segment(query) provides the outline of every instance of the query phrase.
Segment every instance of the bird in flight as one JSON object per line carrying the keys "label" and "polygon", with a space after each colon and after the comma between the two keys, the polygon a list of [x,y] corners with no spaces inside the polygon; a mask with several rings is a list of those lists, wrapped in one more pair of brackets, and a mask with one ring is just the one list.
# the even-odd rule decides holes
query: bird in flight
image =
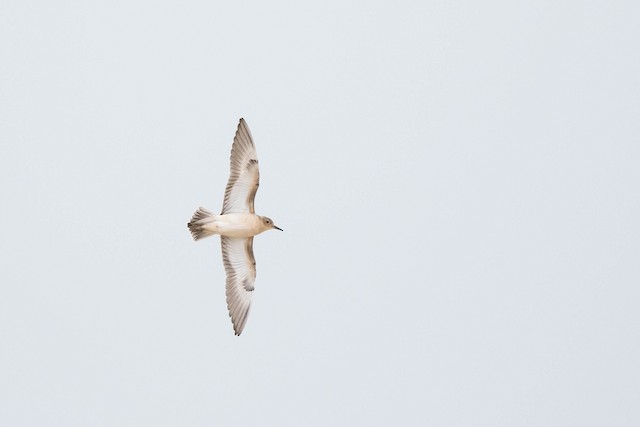
{"label": "bird in flight", "polygon": [[217,234],[221,236],[222,255],[226,274],[226,301],[235,334],[239,336],[244,329],[249,313],[256,275],[256,264],[253,252],[253,237],[272,228],[282,231],[270,218],[254,214],[254,200],[259,184],[259,171],[256,151],[252,137],[245,120],[241,118],[238,125],[231,151],[230,166],[230,176],[226,187],[222,211],[219,216],[200,206],[187,225],[195,241]]}

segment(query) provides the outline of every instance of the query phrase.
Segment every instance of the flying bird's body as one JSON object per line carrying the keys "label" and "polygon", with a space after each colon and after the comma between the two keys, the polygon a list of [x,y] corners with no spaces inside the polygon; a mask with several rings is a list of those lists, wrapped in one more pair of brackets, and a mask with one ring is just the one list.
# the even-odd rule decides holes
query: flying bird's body
{"label": "flying bird's body", "polygon": [[255,214],[237,213],[219,215],[212,215],[210,222],[203,222],[202,228],[207,232],[223,236],[247,238],[252,237],[272,228],[272,227],[266,228],[264,223],[261,217]]}
{"label": "flying bird's body", "polygon": [[281,230],[269,218],[254,214],[254,200],[259,184],[259,171],[256,151],[251,135],[244,119],[240,119],[231,152],[231,172],[226,188],[222,213],[218,215],[201,207],[196,211],[188,225],[195,241],[216,234],[221,236],[223,260],[227,277],[226,284],[227,303],[235,334],[240,335],[245,326],[250,308],[252,294],[256,277],[255,260],[253,253],[253,237],[267,230],[274,229]]}

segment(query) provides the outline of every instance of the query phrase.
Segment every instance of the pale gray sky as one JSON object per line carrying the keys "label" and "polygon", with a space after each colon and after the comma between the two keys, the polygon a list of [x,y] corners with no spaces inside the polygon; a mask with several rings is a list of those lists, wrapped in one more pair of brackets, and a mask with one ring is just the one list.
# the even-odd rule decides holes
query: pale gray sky
{"label": "pale gray sky", "polygon": [[[640,9],[637,2],[516,2],[506,1],[320,2],[4,1],[0,4],[0,248],[0,426],[636,426],[640,424]],[[221,209],[232,139],[239,117],[248,120],[262,165],[256,208],[286,230],[256,237],[257,280],[252,312],[242,337],[234,337],[225,304],[224,275],[218,237],[194,244],[185,225],[197,206]]]}

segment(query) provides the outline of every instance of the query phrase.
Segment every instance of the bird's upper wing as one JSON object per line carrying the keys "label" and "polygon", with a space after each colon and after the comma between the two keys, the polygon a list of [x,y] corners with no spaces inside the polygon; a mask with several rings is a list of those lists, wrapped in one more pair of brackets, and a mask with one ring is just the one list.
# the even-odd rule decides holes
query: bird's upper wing
{"label": "bird's upper wing", "polygon": [[230,176],[226,187],[222,214],[233,213],[254,213],[254,200],[259,184],[259,170],[256,150],[248,127],[245,121],[241,117],[235,136],[231,152],[230,167]]}
{"label": "bird's upper wing", "polygon": [[226,281],[226,299],[229,312],[236,335],[240,335],[242,332],[249,314],[252,293],[254,286],[256,276],[255,259],[253,253],[253,237],[243,238],[221,236],[223,260],[227,278]]}

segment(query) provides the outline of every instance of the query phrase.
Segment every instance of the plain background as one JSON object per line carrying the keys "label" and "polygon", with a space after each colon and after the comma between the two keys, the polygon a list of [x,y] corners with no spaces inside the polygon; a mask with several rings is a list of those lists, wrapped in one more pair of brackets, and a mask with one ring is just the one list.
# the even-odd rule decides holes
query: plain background
{"label": "plain background", "polygon": [[[508,1],[320,2],[0,1],[0,254],[0,424],[4,426],[604,426],[640,426],[640,7],[637,2],[516,2]],[[255,206],[286,231],[261,234],[255,241],[258,276],[251,315],[242,337],[234,337],[224,300],[224,273],[217,237],[194,244],[185,225],[197,206],[221,209],[232,139],[239,117],[247,119],[257,145],[262,179]]]}

